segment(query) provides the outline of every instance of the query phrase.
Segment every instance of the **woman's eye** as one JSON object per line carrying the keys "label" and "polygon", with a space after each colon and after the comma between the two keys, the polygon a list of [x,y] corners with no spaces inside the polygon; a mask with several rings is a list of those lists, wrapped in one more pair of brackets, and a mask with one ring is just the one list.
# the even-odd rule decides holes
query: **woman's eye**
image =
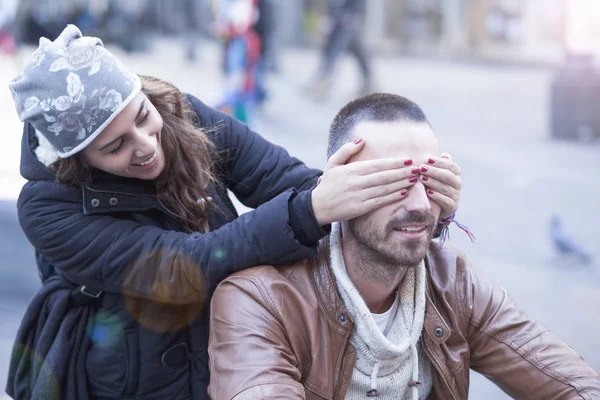
{"label": "woman's eye", "polygon": [[150,110],[148,108],[140,120],[138,124],[141,125],[146,122],[150,114]]}
{"label": "woman's eye", "polygon": [[118,146],[109,153],[114,155],[118,153],[122,147],[123,141],[120,141]]}

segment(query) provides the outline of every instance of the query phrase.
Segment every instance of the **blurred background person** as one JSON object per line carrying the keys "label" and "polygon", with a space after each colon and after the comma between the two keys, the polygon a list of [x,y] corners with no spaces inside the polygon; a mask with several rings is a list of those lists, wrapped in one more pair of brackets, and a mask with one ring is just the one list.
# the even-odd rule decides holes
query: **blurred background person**
{"label": "blurred background person", "polygon": [[254,30],[261,40],[261,63],[267,71],[275,72],[278,68],[277,49],[277,39],[279,6],[277,0],[256,0],[257,6],[257,18],[254,26]]}
{"label": "blurred background person", "polygon": [[223,47],[223,68],[226,79],[226,85],[223,98],[217,108],[234,116],[241,121],[251,125],[256,103],[256,73],[260,58],[261,45],[260,38],[254,30],[254,24],[258,17],[257,0],[216,0],[215,5],[216,33],[218,37],[222,39]]}
{"label": "blurred background person", "polygon": [[67,23],[75,20],[77,16],[78,6],[74,1],[68,0],[19,0],[16,15],[15,23],[18,36],[22,42],[35,45],[41,36],[53,39],[57,37]]}
{"label": "blurred background person", "polygon": [[182,14],[184,21],[184,47],[185,57],[188,61],[192,62],[196,61],[198,57],[197,52],[198,39],[201,34],[200,25],[202,21],[200,14],[203,10],[202,4],[204,0],[182,0]]}
{"label": "blurred background person", "polygon": [[149,50],[149,42],[146,37],[147,33],[143,20],[151,0],[130,0],[126,1],[114,0],[19,0],[15,20],[15,31],[20,41],[32,45],[36,45],[40,37],[46,37],[52,40],[56,38],[68,23],[76,24],[88,34],[102,37],[104,42],[117,44],[129,52]]}
{"label": "blurred background person", "polygon": [[348,51],[357,59],[362,78],[362,83],[358,91],[357,96],[365,95],[373,91],[372,70],[370,58],[363,37],[364,33],[363,28],[365,20],[366,6],[366,0],[328,0],[329,26],[329,32],[322,51],[322,58],[320,68],[316,79],[312,84],[310,90],[312,94],[318,97],[327,97],[332,86],[332,76],[337,62],[342,53]]}
{"label": "blurred background person", "polygon": [[275,0],[256,0],[257,6],[257,17],[253,27],[259,39],[260,45],[259,61],[256,67],[255,78],[255,94],[256,104],[259,108],[265,102],[268,96],[267,82],[267,78],[269,74],[277,71],[277,56],[276,52],[277,42],[277,4]]}
{"label": "blurred background person", "polygon": [[14,15],[16,10],[17,0],[0,0],[0,51],[8,54],[12,54],[16,51],[17,45],[17,41],[14,30]]}

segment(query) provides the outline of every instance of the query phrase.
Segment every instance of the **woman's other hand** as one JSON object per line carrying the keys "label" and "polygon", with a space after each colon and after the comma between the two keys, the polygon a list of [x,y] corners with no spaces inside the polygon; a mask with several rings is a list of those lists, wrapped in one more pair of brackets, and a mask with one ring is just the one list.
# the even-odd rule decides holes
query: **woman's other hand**
{"label": "woman's other hand", "polygon": [[452,159],[451,155],[447,153],[442,153],[441,157],[433,157],[428,160],[427,164],[423,164],[419,166],[420,181],[426,186],[429,198],[439,204],[442,208],[441,217],[444,218],[457,212],[462,184],[460,175],[461,171],[458,165]]}

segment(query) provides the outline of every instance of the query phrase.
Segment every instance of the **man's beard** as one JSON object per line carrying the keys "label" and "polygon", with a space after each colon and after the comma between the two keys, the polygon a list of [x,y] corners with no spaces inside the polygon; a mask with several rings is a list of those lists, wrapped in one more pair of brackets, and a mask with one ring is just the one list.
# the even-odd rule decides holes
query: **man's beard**
{"label": "man's beard", "polygon": [[[401,268],[413,267],[417,265],[424,259],[435,228],[438,220],[432,215],[413,212],[394,217],[386,225],[383,231],[376,226],[373,221],[364,216],[348,221],[348,227],[356,243],[356,256],[365,267],[369,268],[371,276],[377,279],[390,279]],[[413,239],[395,240],[398,235],[395,230],[402,226],[413,224],[426,224],[426,234],[423,238]]]}

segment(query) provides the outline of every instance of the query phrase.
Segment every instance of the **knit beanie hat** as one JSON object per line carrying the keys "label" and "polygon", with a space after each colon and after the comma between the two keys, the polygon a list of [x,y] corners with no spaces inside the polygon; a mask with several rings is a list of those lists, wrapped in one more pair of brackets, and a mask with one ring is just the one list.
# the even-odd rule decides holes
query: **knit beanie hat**
{"label": "knit beanie hat", "polygon": [[68,25],[54,42],[44,38],[40,38],[39,46],[26,63],[23,73],[12,80],[9,85],[20,120],[31,124],[35,129],[41,144],[49,143],[60,158],[66,158],[79,152],[92,142],[102,131],[131,101],[141,90],[141,82],[138,76],[132,73],[107,50],[99,38],[83,36],[80,30],[74,25]]}

